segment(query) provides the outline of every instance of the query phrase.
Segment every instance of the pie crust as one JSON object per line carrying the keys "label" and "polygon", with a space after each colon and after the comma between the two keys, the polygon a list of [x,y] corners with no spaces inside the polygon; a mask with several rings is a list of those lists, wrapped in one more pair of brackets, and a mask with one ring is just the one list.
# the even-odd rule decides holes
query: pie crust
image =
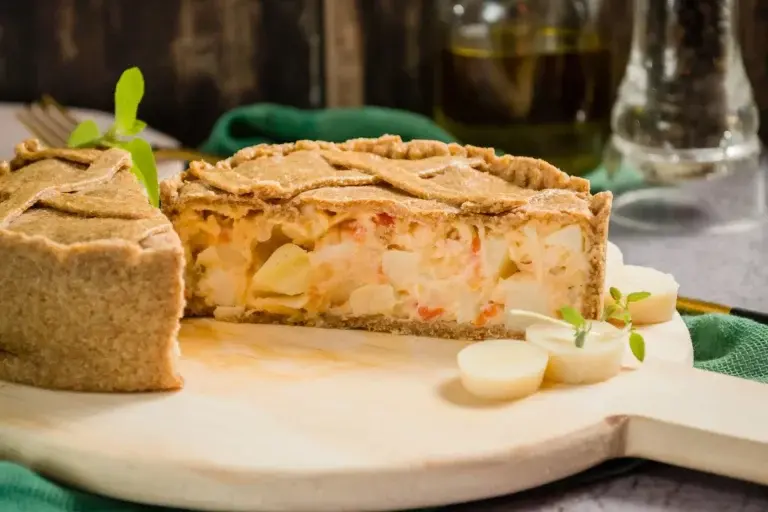
{"label": "pie crust", "polygon": [[182,380],[177,369],[178,347],[176,338],[183,309],[183,254],[178,237],[161,211],[150,206],[131,170],[130,154],[120,149],[45,149],[34,139],[18,145],[13,161],[0,164],[0,284],[0,379],[47,388],[93,391],[143,391],[181,388]]}
{"label": "pie crust", "polygon": [[[356,139],[341,143],[306,141],[277,145],[260,145],[244,149],[215,165],[194,161],[186,172],[161,184],[161,207],[181,236],[188,262],[186,277],[187,315],[216,317],[234,321],[267,322],[363,329],[445,337],[478,339],[487,337],[518,336],[522,333],[508,331],[501,320],[486,324],[432,315],[427,318],[385,313],[365,315],[343,313],[344,306],[307,312],[301,309],[291,314],[255,309],[239,299],[220,304],[201,293],[201,268],[196,262],[200,250],[189,238],[189,218],[202,220],[213,215],[225,226],[244,218],[273,219],[273,224],[309,222],[311,213],[319,211],[336,218],[352,215],[386,215],[403,223],[416,223],[436,233],[454,226],[469,225],[480,231],[505,235],[525,231],[527,226],[543,226],[549,230],[575,225],[583,235],[583,276],[560,292],[579,295],[572,301],[586,318],[596,319],[602,309],[606,245],[612,196],[608,191],[590,195],[588,180],[570,176],[544,161],[526,157],[497,156],[492,149],[420,140],[405,142],[395,135],[371,139]],[[252,263],[249,274],[242,276],[242,289],[247,289],[254,270]],[[313,240],[303,246],[311,253]]]}

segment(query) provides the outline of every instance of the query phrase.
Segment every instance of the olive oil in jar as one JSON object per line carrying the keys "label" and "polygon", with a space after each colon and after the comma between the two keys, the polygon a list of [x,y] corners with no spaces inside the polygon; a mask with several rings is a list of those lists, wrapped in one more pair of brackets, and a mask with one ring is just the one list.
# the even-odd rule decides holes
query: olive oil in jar
{"label": "olive oil in jar", "polygon": [[493,48],[454,44],[442,50],[437,83],[435,114],[437,121],[463,143],[481,146],[492,146],[510,154],[542,158],[572,175],[582,175],[599,166],[602,158],[602,149],[610,133],[610,116],[614,93],[611,74],[611,51],[596,44],[584,49],[577,46],[538,48],[533,45],[497,45]]}

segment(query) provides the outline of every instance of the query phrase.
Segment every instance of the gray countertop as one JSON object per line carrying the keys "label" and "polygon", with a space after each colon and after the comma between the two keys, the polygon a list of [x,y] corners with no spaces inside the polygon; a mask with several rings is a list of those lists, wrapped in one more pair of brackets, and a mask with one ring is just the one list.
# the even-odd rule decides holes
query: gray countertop
{"label": "gray countertop", "polygon": [[548,486],[516,495],[472,504],[452,506],[446,509],[453,512],[635,512],[765,512],[768,508],[768,488],[748,483],[649,462],[640,468],[626,475],[611,478],[585,485],[563,486],[553,489]]}
{"label": "gray countertop", "polygon": [[676,237],[641,234],[612,227],[610,239],[620,247],[627,263],[649,266],[673,274],[681,285],[680,295],[768,312],[768,267],[765,263],[768,252],[768,223],[764,223],[758,227],[746,232],[715,235],[697,235]]}
{"label": "gray countertop", "polygon": [[[666,512],[768,512],[768,488],[744,482],[649,462],[634,470],[587,484],[567,481],[516,495],[483,502],[451,507],[456,510],[479,512],[523,511],[528,512],[633,512],[637,511]],[[748,231],[718,235],[706,234],[683,236],[666,236],[628,230],[612,225],[609,238],[621,248],[626,263],[648,266],[673,274],[681,285],[680,295],[768,312],[768,268],[765,264],[768,247],[768,221]]]}

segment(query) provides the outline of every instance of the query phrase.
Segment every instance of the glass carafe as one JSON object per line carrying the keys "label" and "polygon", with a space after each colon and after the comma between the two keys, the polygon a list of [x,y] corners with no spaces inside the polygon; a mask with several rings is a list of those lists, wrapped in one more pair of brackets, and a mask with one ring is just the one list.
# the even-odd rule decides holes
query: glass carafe
{"label": "glass carafe", "polygon": [[758,114],[736,36],[738,0],[634,0],[633,43],[629,61],[612,115],[613,134],[605,152],[605,167],[612,175],[634,173],[644,182],[644,186],[619,195],[614,203],[613,220],[630,226],[657,230],[726,229],[750,224],[763,216],[765,208],[764,173],[759,164]]}
{"label": "glass carafe", "polygon": [[442,5],[444,35],[437,75],[434,115],[437,121],[463,143],[495,147],[510,154],[539,157],[574,175],[581,175],[599,166],[603,147],[610,131],[610,111],[615,96],[611,70],[611,53],[605,41],[599,37],[595,22],[600,0],[445,0]]}

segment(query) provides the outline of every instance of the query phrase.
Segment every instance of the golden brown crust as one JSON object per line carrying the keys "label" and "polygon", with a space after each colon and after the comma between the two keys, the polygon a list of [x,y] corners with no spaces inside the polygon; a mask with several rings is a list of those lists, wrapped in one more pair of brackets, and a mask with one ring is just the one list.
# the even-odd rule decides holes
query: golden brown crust
{"label": "golden brown crust", "polygon": [[[240,151],[232,157],[213,165],[203,162],[193,162],[188,170],[177,179],[165,182],[160,189],[164,207],[168,211],[200,199],[211,201],[215,195],[226,197],[228,201],[261,205],[266,202],[296,200],[309,191],[336,190],[341,199],[355,200],[349,187],[367,191],[368,196],[394,191],[403,201],[410,199],[437,202],[461,212],[500,214],[535,205],[546,210],[554,190],[570,192],[553,197],[561,203],[570,201],[570,208],[588,208],[589,181],[572,177],[543,161],[526,157],[496,156],[492,149],[419,140],[404,143],[398,136],[385,136],[377,139],[357,139],[338,144],[314,141],[300,141],[291,144],[254,146]],[[389,200],[397,201],[395,195],[390,194]]]}
{"label": "golden brown crust", "polygon": [[[471,324],[462,324],[452,321],[432,321],[428,322],[390,318],[382,316],[343,318],[331,315],[321,315],[311,318],[295,318],[256,311],[249,311],[239,315],[217,315],[217,319],[243,323],[291,325],[313,327],[349,329],[360,329],[370,331],[396,334],[465,340],[476,340],[506,338],[522,339],[525,333],[508,329],[503,325],[476,326]],[[209,308],[199,307],[195,313],[190,313],[190,316],[212,316]]]}
{"label": "golden brown crust", "polygon": [[601,192],[593,196],[590,207],[593,216],[589,223],[590,240],[591,242],[588,256],[590,271],[590,275],[586,285],[583,300],[583,315],[589,319],[598,319],[602,314],[604,303],[604,286],[606,257],[610,216],[613,196],[610,192]]}
{"label": "golden brown crust", "polygon": [[180,241],[163,214],[149,205],[130,169],[130,155],[122,150],[96,150],[44,149],[34,140],[18,145],[15,159],[0,166],[0,280],[4,284],[0,300],[0,379],[49,388],[94,391],[141,391],[179,388],[183,384],[176,368],[176,337],[183,308],[183,254]]}

